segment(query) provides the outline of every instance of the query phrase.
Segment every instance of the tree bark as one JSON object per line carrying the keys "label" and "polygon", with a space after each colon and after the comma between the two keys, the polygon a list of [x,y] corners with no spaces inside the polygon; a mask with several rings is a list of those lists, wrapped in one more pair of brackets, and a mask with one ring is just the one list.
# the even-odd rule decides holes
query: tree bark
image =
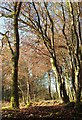
{"label": "tree bark", "polygon": [[50,99],[52,99],[51,88],[51,82],[50,73],[48,71],[48,75],[49,83],[49,95]]}
{"label": "tree bark", "polygon": [[19,53],[19,38],[18,23],[18,19],[21,7],[22,3],[22,2],[17,3],[19,2],[15,2],[14,5],[14,13],[13,17],[14,21],[14,27],[13,25],[14,29],[14,50],[12,56],[12,82],[13,80],[12,84],[11,97],[11,104],[13,108],[19,108],[19,101],[18,86],[18,67]]}
{"label": "tree bark", "polygon": [[[62,83],[62,78],[61,78],[61,75],[62,73],[59,71],[57,64],[55,65],[55,61],[54,58],[51,58],[52,69],[54,70],[54,72],[57,79],[56,81],[57,82],[57,90],[58,90],[58,95],[60,99],[62,99],[64,103],[65,102],[66,103],[69,102],[70,100],[69,100],[69,96],[67,95],[66,88],[65,88],[65,84],[63,80],[63,83]],[[55,67],[56,66],[56,67]]]}
{"label": "tree bark", "polygon": [[79,68],[78,80],[78,84],[77,88],[78,86],[76,93],[76,103],[79,103],[81,101],[81,97],[82,85],[82,63],[81,61]]}
{"label": "tree bark", "polygon": [[11,97],[11,104],[13,108],[19,108],[19,101],[18,88],[18,60],[16,60],[16,56],[14,57],[13,55],[13,57],[12,60],[13,58],[12,62],[13,66],[12,64],[12,84]]}

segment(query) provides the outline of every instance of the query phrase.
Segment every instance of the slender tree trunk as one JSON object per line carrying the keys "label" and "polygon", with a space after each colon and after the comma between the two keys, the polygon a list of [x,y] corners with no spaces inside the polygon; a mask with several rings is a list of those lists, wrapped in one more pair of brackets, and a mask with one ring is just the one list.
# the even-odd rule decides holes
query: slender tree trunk
{"label": "slender tree trunk", "polygon": [[31,99],[30,96],[30,85],[28,81],[27,82],[27,102],[29,103]]}
{"label": "slender tree trunk", "polygon": [[75,80],[75,73],[76,75],[75,71],[76,72],[74,68],[73,63],[72,64],[72,82],[73,88],[75,92],[76,93]]}
{"label": "slender tree trunk", "polygon": [[78,79],[78,87],[77,85],[78,89],[77,87],[76,98],[76,103],[79,103],[81,101],[81,97],[82,85],[82,62],[81,62],[79,70]]}
{"label": "slender tree trunk", "polygon": [[50,99],[52,99],[51,88],[51,82],[50,73],[48,71],[48,75],[49,83],[49,95]]}

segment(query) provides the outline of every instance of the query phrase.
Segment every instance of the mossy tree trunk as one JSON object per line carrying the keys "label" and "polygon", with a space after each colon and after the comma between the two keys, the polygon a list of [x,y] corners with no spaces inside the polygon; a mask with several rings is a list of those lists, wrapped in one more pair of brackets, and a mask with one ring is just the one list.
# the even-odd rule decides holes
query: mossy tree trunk
{"label": "mossy tree trunk", "polygon": [[70,101],[69,99],[69,95],[68,97],[67,93],[64,80],[62,82],[62,76],[61,69],[60,71],[57,65],[56,60],[55,58],[54,60],[54,56],[51,60],[52,68],[54,70],[57,80],[56,79],[57,84],[58,94],[59,98],[62,99],[63,102],[66,103]]}
{"label": "mossy tree trunk", "polygon": [[[80,20],[81,16],[80,16],[82,11],[80,11],[80,7],[81,9],[80,4],[79,2],[78,5],[78,14],[77,19],[78,17],[77,21],[78,25],[77,27],[75,21],[74,10],[73,3],[70,2],[71,6],[71,10],[73,10],[71,12],[73,20],[73,25],[74,31],[76,38],[77,43],[76,48],[76,55],[78,63],[77,66],[79,68],[77,78],[77,84],[76,97],[76,103],[79,103],[81,101],[81,97],[82,83],[82,35],[81,31],[82,27],[81,29],[81,24]],[[78,26],[78,31],[77,29]]]}
{"label": "mossy tree trunk", "polygon": [[[79,6],[75,8],[74,6],[75,4],[71,2],[69,4],[69,15],[72,22],[71,23],[71,30],[70,28],[71,36],[72,36],[70,44],[68,42],[67,43],[67,45],[71,54],[69,54],[70,56],[73,60],[72,63],[73,61],[72,70],[72,82],[75,94],[76,94],[75,99],[76,99],[76,103],[79,103],[81,99],[82,82],[82,48],[81,50],[82,42],[82,31],[81,33],[82,29],[82,23],[80,21],[82,17],[81,16],[82,12],[80,8],[81,8],[81,6],[82,2],[77,2],[77,4],[75,5]],[[66,27],[66,23],[65,10],[63,5],[62,3],[63,18],[64,22],[63,26],[63,30],[62,31],[64,36],[67,42],[70,39],[68,38],[65,31]],[[74,48],[69,46],[71,46],[71,45],[75,46]],[[75,11],[77,11],[77,14],[75,14]],[[76,17],[77,15],[77,19],[76,21]],[[71,48],[73,49],[70,49]],[[75,61],[77,62],[74,62]]]}
{"label": "mossy tree trunk", "polygon": [[82,85],[82,54],[81,52],[81,56],[79,68],[78,79],[77,85],[76,98],[76,103],[79,103],[81,101],[81,97]]}
{"label": "mossy tree trunk", "polygon": [[13,108],[19,108],[19,101],[18,86],[18,67],[19,53],[19,38],[18,23],[18,19],[21,8],[22,3],[21,2],[17,3],[19,2],[15,2],[14,5],[14,16],[13,14],[14,23],[13,28],[14,26],[14,49],[12,55],[12,83],[11,98],[11,104]]}
{"label": "mossy tree trunk", "polygon": [[18,89],[18,65],[17,54],[15,57],[13,54],[12,63],[12,84],[11,97],[11,104],[13,108],[18,108],[19,106],[19,102]]}

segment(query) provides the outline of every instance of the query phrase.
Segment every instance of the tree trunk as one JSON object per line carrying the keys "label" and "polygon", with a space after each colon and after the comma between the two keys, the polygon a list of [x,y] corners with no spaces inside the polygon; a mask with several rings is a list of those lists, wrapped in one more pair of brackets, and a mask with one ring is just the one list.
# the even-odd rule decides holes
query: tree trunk
{"label": "tree trunk", "polygon": [[75,71],[73,63],[72,64],[72,82],[73,88],[75,92],[76,93],[75,80],[75,76],[76,72],[75,74],[76,71]]}
{"label": "tree trunk", "polygon": [[30,84],[27,80],[27,103],[29,103],[31,99],[30,94]]}
{"label": "tree trunk", "polygon": [[48,71],[48,75],[49,83],[49,95],[50,99],[52,99],[51,88],[51,82],[50,73]]}
{"label": "tree trunk", "polygon": [[13,108],[19,108],[19,101],[18,88],[18,60],[17,62],[16,57],[17,56],[13,57],[12,64],[13,62],[12,71],[12,85],[11,98],[11,104]]}
{"label": "tree trunk", "polygon": [[22,2],[15,2],[14,5],[14,16],[13,14],[14,23],[13,28],[14,26],[14,49],[12,57],[12,82],[13,80],[12,84],[11,99],[11,104],[13,108],[19,108],[19,101],[18,86],[18,67],[19,53],[19,38],[18,23],[18,19],[21,8]]}
{"label": "tree trunk", "polygon": [[54,78],[55,76],[57,86],[56,86],[58,93],[58,98],[61,99],[60,92],[60,81],[57,79],[59,79],[58,76],[59,78],[55,65],[54,58],[51,58],[50,60],[52,67],[53,70],[55,75]]}
{"label": "tree trunk", "polygon": [[82,85],[82,62],[81,62],[79,70],[78,79],[78,88],[76,94],[76,103],[79,103],[81,101],[81,97]]}
{"label": "tree trunk", "polygon": [[67,94],[67,92],[65,87],[65,83],[64,80],[62,84],[61,82],[60,89],[60,94],[62,99],[64,103],[66,103],[70,102],[69,97]]}
{"label": "tree trunk", "polygon": [[62,99],[64,103],[66,103],[70,102],[69,97],[67,94],[66,85],[65,84],[65,80],[61,77],[63,76],[59,74],[60,78],[59,76],[60,86],[60,93],[61,99]]}
{"label": "tree trunk", "polygon": [[[61,97],[62,100],[63,100],[63,102],[65,102],[65,103],[69,102],[69,96],[67,95],[66,88],[65,88],[65,82],[63,81],[63,83],[62,83],[62,78],[61,78],[61,75],[62,73],[58,70],[58,66],[57,65],[55,65],[55,61],[54,58],[51,59],[52,68],[54,70],[57,79],[57,88],[58,88],[59,99]],[[56,67],[55,66],[56,66]],[[57,67],[57,68],[56,67]]]}

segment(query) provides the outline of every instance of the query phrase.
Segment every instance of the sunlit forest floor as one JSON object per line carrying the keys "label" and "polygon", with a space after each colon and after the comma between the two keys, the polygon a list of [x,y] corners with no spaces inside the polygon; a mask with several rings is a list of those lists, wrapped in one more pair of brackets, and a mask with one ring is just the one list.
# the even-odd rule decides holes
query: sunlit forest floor
{"label": "sunlit forest floor", "polygon": [[82,102],[79,106],[79,107],[76,106],[74,102],[72,102],[68,104],[61,103],[57,101],[51,100],[52,101],[48,100],[46,101],[34,102],[29,105],[29,107],[22,107],[19,109],[14,110],[12,109],[6,108],[2,109],[2,120],[14,120],[12,119],[19,120],[49,120],[47,119],[52,120],[82,120]]}

